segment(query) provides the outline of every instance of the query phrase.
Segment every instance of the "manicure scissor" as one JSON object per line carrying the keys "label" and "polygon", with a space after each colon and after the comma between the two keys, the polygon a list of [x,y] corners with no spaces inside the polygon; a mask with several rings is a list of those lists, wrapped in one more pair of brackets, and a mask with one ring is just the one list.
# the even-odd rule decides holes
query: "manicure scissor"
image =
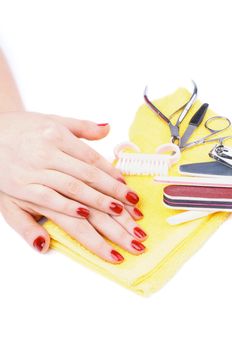
{"label": "manicure scissor", "polygon": [[192,81],[194,87],[193,92],[190,98],[187,103],[186,103],[184,108],[177,120],[176,124],[173,124],[170,119],[169,119],[148,99],[147,94],[147,86],[145,89],[144,94],[144,98],[146,103],[149,107],[152,110],[156,113],[168,124],[171,134],[171,142],[174,143],[180,144],[181,139],[179,131],[179,128],[181,123],[184,119],[192,106],[197,96],[197,87],[196,82]]}
{"label": "manicure scissor", "polygon": [[[210,133],[207,135],[192,142],[185,144],[182,148],[181,146],[181,150],[184,150],[193,147],[197,145],[203,144],[205,143],[218,141],[221,143],[225,140],[231,137],[232,136],[227,136],[214,138],[212,139],[211,137],[227,129],[231,126],[231,122],[227,117],[219,116],[215,116],[210,118],[205,122],[204,126]],[[212,126],[212,123],[216,120],[220,120],[224,121],[224,125],[222,127],[216,128],[210,127],[210,123]]]}

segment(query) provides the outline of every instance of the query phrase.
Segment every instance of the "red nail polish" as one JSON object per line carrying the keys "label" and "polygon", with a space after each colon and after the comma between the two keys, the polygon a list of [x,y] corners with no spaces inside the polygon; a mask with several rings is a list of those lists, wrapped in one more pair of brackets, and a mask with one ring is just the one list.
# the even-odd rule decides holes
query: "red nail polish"
{"label": "red nail polish", "polygon": [[143,217],[144,215],[143,214],[138,208],[134,208],[134,213],[138,216]]}
{"label": "red nail polish", "polygon": [[134,230],[134,234],[139,238],[143,238],[147,236],[147,234],[139,227],[135,227]]}
{"label": "red nail polish", "polygon": [[79,208],[76,210],[77,214],[85,218],[87,218],[89,215],[90,214],[88,209],[80,207],[81,208]]}
{"label": "red nail polish", "polygon": [[37,250],[41,252],[45,244],[45,240],[44,237],[40,236],[36,238],[33,243],[34,248],[38,249]]}
{"label": "red nail polish", "polygon": [[99,124],[96,125],[100,126],[106,126],[110,124],[107,123],[103,123]]}
{"label": "red nail polish", "polygon": [[120,204],[113,202],[112,202],[110,206],[110,209],[116,213],[119,214],[123,211],[123,206]]}
{"label": "red nail polish", "polygon": [[118,178],[116,179],[124,184],[126,184],[126,181],[122,178]]}
{"label": "red nail polish", "polygon": [[128,192],[126,195],[126,199],[131,203],[134,204],[138,203],[139,199],[138,195],[136,193],[132,192]]}
{"label": "red nail polish", "polygon": [[112,249],[111,254],[114,259],[115,260],[119,262],[123,261],[124,259],[124,258],[120,253],[115,250],[113,250]]}
{"label": "red nail polish", "polygon": [[138,251],[143,251],[145,248],[145,246],[140,242],[136,240],[132,240],[131,245],[132,247]]}

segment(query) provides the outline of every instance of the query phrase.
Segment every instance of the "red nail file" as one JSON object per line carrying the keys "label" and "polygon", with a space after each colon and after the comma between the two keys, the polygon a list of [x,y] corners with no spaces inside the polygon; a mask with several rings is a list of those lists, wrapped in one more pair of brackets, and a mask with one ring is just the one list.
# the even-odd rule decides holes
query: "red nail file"
{"label": "red nail file", "polygon": [[190,209],[203,209],[210,210],[217,209],[221,211],[232,211],[232,188],[215,187],[205,186],[206,187],[197,186],[171,185],[168,186],[163,189],[163,201],[168,207],[172,208],[189,210]]}

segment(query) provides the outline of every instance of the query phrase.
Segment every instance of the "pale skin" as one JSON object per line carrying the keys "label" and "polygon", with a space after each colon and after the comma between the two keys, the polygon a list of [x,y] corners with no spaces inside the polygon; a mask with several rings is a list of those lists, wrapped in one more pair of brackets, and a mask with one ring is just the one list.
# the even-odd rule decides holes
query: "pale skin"
{"label": "pale skin", "polygon": [[48,233],[37,221],[44,216],[52,220],[88,249],[103,259],[113,264],[122,263],[124,258],[105,238],[110,240],[134,255],[142,254],[145,250],[145,246],[141,242],[146,239],[146,235],[136,222],[143,217],[141,212],[135,206],[139,199],[136,193],[124,183],[122,174],[105,159],[85,143],[82,139],[97,140],[106,136],[109,131],[109,124],[103,123],[97,124],[89,121],[66,117],[27,112],[25,110],[10,70],[2,51],[0,50],[0,195],[0,210],[7,223],[12,227],[33,247],[44,253],[49,250],[50,240]]}

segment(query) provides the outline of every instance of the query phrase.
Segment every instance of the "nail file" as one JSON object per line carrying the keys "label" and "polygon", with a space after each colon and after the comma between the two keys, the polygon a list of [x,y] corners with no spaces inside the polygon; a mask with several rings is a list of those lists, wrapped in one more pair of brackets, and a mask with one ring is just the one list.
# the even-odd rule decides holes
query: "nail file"
{"label": "nail file", "polygon": [[180,213],[173,215],[167,218],[166,221],[171,225],[178,225],[187,222],[191,221],[205,217],[209,215],[217,212],[217,210],[208,210],[210,211],[203,210],[198,209],[200,210],[195,209],[197,210],[192,210],[184,211]]}
{"label": "nail file", "polygon": [[212,162],[192,163],[188,164],[184,164],[179,167],[179,173],[183,175],[200,176],[210,176],[214,177],[223,176],[232,176],[232,168],[229,167],[221,163],[214,161],[210,161]]}
{"label": "nail file", "polygon": [[181,176],[156,176],[154,179],[155,182],[165,184],[181,185],[196,186],[208,187],[208,186],[212,187],[227,188],[232,188],[232,177],[227,176],[215,177],[216,178],[210,177],[201,177],[187,176],[189,177]]}
{"label": "nail file", "polygon": [[197,111],[193,116],[190,121],[188,126],[184,134],[181,138],[180,143],[180,148],[184,147],[184,146],[187,142],[195,130],[196,129],[197,129],[202,122],[207,111],[209,105],[206,103],[204,103]]}
{"label": "nail file", "polygon": [[165,187],[163,191],[163,201],[166,206],[177,209],[192,210],[196,209],[207,210],[207,211],[212,210],[228,211],[232,211],[232,188],[212,187],[191,186],[175,185],[171,185]]}

